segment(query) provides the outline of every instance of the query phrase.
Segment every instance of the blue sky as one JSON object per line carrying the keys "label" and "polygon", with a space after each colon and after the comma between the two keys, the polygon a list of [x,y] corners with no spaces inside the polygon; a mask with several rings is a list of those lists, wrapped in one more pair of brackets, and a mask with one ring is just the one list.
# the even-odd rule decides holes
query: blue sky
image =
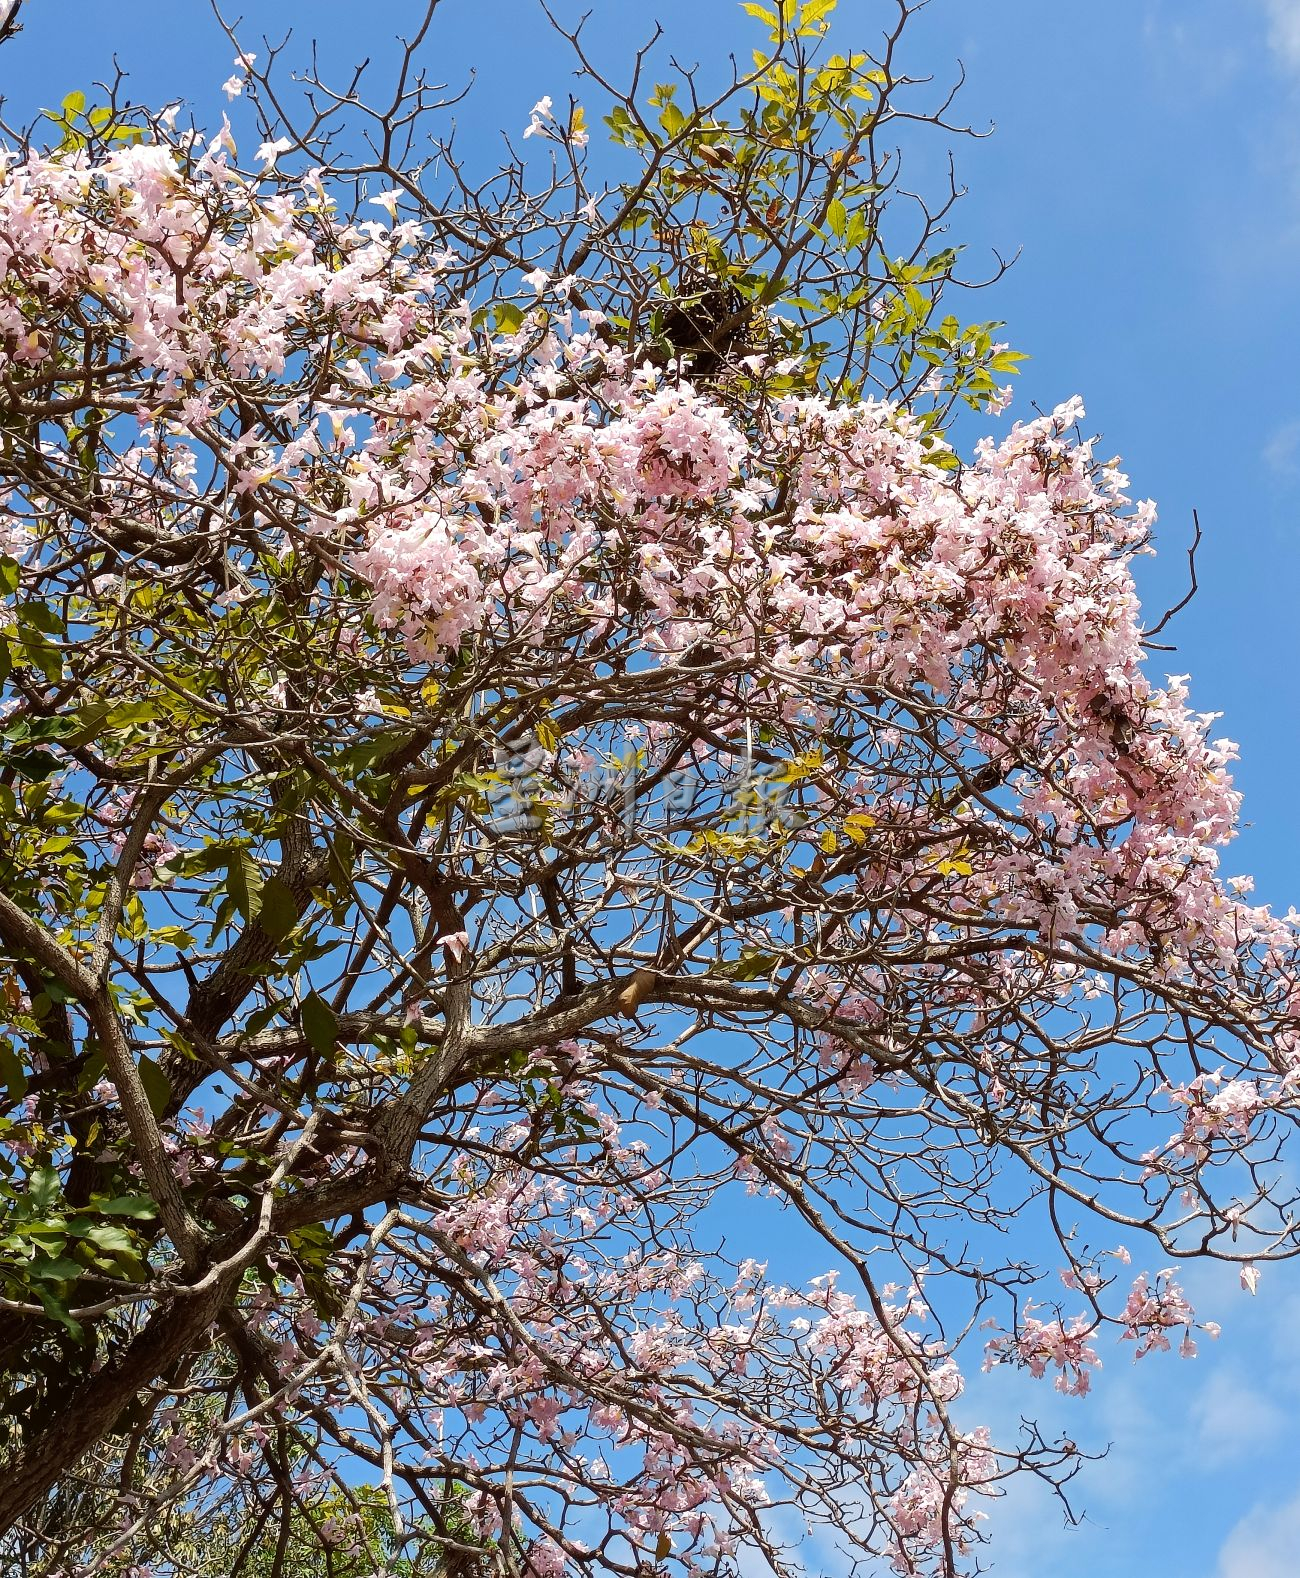
{"label": "blue sky", "polygon": [[[969,73],[963,113],[994,136],[958,147],[959,169],[971,192],[953,228],[978,258],[1021,251],[1019,263],[973,311],[1008,320],[1011,343],[1030,353],[1011,415],[1082,393],[1107,453],[1123,453],[1136,491],[1161,503],[1161,557],[1143,568],[1144,598],[1156,610],[1182,595],[1193,507],[1205,528],[1198,599],[1175,627],[1179,649],[1160,666],[1192,675],[1195,704],[1225,714],[1220,730],[1241,742],[1247,826],[1228,867],[1256,875],[1259,895],[1283,907],[1300,900],[1300,847],[1292,811],[1300,742],[1296,656],[1300,555],[1300,0],[1093,0],[1087,7],[1030,0],[935,0],[916,27],[912,65],[947,77],[959,57]],[[1090,1520],[1069,1534],[1051,1505],[1025,1491],[995,1513],[997,1578],[1133,1578],[1160,1568],[1187,1578],[1291,1578],[1300,1533],[1300,1268],[1267,1271],[1255,1301],[1238,1291],[1235,1276],[1196,1269],[1183,1280],[1197,1303],[1225,1329],[1194,1363],[1110,1353],[1093,1399],[1067,1402],[1004,1371],[975,1384],[974,1411],[996,1426],[1032,1409],[1110,1456],[1085,1472],[1075,1500]],[[218,117],[231,53],[202,0],[25,0],[23,34],[0,53],[0,85],[15,120],[106,74],[115,51],[139,100],[191,99],[201,124]],[[542,92],[561,100],[570,86],[532,0],[444,0],[432,58],[459,85],[471,60],[481,66],[479,88],[462,115],[466,137],[489,139],[498,123],[518,133]],[[383,49],[414,8],[413,0],[245,0],[246,36],[293,27],[322,39],[338,65]],[[743,39],[733,0],[591,0],[605,60],[615,60],[659,16],[680,55],[707,60]],[[893,0],[841,0],[837,32],[846,44],[873,35]]]}

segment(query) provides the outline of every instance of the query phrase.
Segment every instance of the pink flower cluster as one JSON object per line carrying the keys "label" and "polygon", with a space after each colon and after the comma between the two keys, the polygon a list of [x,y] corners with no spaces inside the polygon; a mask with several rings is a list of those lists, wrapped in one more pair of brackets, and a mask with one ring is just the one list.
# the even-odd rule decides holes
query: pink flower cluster
{"label": "pink flower cluster", "polygon": [[1068,1324],[1060,1317],[1046,1322],[1026,1313],[1016,1332],[995,1338],[986,1347],[985,1370],[1001,1362],[1014,1362],[1038,1379],[1055,1369],[1054,1389],[1070,1395],[1083,1396],[1091,1390],[1091,1370],[1101,1368],[1101,1358],[1090,1344],[1097,1325],[1083,1316],[1074,1316]]}
{"label": "pink flower cluster", "polygon": [[[1195,1357],[1196,1349],[1191,1333],[1195,1322],[1195,1313],[1180,1287],[1173,1279],[1174,1271],[1167,1269],[1156,1273],[1154,1279],[1144,1272],[1135,1278],[1120,1317],[1123,1328],[1123,1339],[1136,1342],[1135,1358],[1141,1358],[1155,1351],[1170,1351],[1170,1333],[1181,1328],[1183,1333],[1179,1350],[1182,1357]],[[1206,1323],[1201,1327],[1211,1336],[1218,1336],[1218,1327],[1213,1323]]]}
{"label": "pink flower cluster", "polygon": [[1292,1069],[1279,1089],[1271,1093],[1262,1088],[1258,1081],[1238,1078],[1225,1080],[1221,1071],[1200,1075],[1187,1085],[1168,1090],[1169,1099],[1173,1105],[1184,1109],[1181,1131],[1170,1139],[1162,1154],[1203,1164],[1211,1157],[1213,1142],[1220,1141],[1229,1149],[1242,1147],[1250,1140],[1256,1120],[1284,1100],[1300,1069]]}
{"label": "pink flower cluster", "polygon": [[[1068,435],[1084,415],[1077,400],[978,449],[973,464],[950,471],[945,447],[904,411],[879,401],[836,407],[819,398],[779,398],[741,416],[687,383],[668,385],[567,315],[535,346],[527,328],[485,344],[467,309],[448,308],[440,261],[423,252],[417,223],[334,225],[319,177],[238,176],[228,128],[206,145],[123,147],[93,170],[74,155],[9,164],[0,187],[0,368],[22,384],[52,352],[48,315],[72,300],[112,325],[123,359],[153,377],[137,444],[103,456],[99,492],[105,517],[144,517],[164,489],[175,530],[206,520],[199,458],[223,444],[241,494],[274,543],[313,537],[344,546],[373,590],[375,615],[405,632],[413,653],[437,661],[468,640],[566,642],[570,659],[592,663],[615,631],[629,661],[674,667],[700,643],[737,673],[712,696],[723,735],[756,699],[782,683],[791,724],[816,730],[819,694],[926,691],[944,709],[951,760],[977,753],[1011,787],[1025,837],[1008,838],[1003,809],[975,798],[954,809],[940,834],[962,857],[942,863],[952,909],[1060,940],[1090,926],[1109,955],[1158,947],[1168,978],[1201,982],[1235,970],[1244,952],[1292,953],[1294,928],[1240,902],[1219,879],[1217,847],[1232,835],[1239,803],[1228,774],[1232,745],[1210,740],[1178,677],[1159,688],[1147,678],[1130,560],[1145,549],[1154,510],[1128,507],[1125,476]],[[273,429],[256,424],[224,438],[238,379],[281,379],[293,358],[321,353],[328,340],[333,358],[309,399],[285,382]],[[924,828],[925,808],[893,801],[871,806],[899,848]],[[881,858],[890,886],[930,883],[941,852]]]}
{"label": "pink flower cluster", "polygon": [[[468,1515],[484,1539],[502,1534],[493,1463],[601,1512],[631,1545],[710,1572],[762,1518],[788,1452],[813,1444],[885,1508],[898,1572],[932,1571],[974,1535],[968,1498],[996,1472],[988,1439],[945,1418],[962,1378],[918,1287],[858,1302],[829,1277],[801,1291],[769,1283],[753,1263],[726,1277],[688,1252],[686,1224],[735,1177],[756,1194],[799,1170],[830,1198],[873,1144],[881,1216],[908,1246],[897,1164],[925,1165],[924,1116],[940,1102],[953,1174],[1023,1120],[1026,1156],[1065,1155],[1106,1033],[1087,1018],[1108,977],[1147,1003],[1165,992],[1183,1021],[1220,1025],[1277,1077],[1202,1075],[1171,1091],[1185,1118],[1170,1151],[1196,1168],[1218,1147],[1248,1147],[1260,1115],[1290,1100],[1300,1044],[1295,922],[1249,904],[1218,867],[1238,814],[1230,744],[1190,707],[1183,679],[1148,677],[1132,562],[1147,549],[1154,513],[1078,434],[1078,401],[979,446],[969,465],[897,405],[770,394],[745,407],[611,347],[591,316],[532,309],[514,332],[486,332],[413,221],[340,222],[319,174],[281,176],[270,144],[259,177],[239,173],[229,126],[209,142],[119,148],[94,168],[78,153],[8,161],[0,173],[0,370],[19,412],[57,372],[59,314],[99,326],[116,410],[135,430],[99,452],[93,531],[152,521],[174,537],[318,556],[323,580],[361,583],[353,641],[379,626],[401,665],[435,676],[473,655],[488,695],[595,695],[562,751],[594,758],[628,693],[659,687],[638,746],[653,766],[678,713],[691,718],[693,752],[742,753],[760,713],[776,767],[834,812],[822,826],[746,839],[710,828],[672,858],[698,859],[689,930],[751,861],[780,876],[734,912],[748,948],[681,963],[709,1013],[755,1029],[743,965],[779,955],[792,987],[778,1002],[812,1032],[764,1054],[727,1095],[728,1068],[697,1080],[717,1149],[678,1198],[670,1176],[691,1144],[624,1137],[629,1085],[608,1101],[583,1084],[607,1050],[595,1034],[550,1048],[586,1137],[561,1164],[521,1165],[534,1118],[494,1090],[428,1173],[427,1215],[355,1300],[346,1340],[394,1380],[392,1417],[410,1417],[473,1488]],[[330,1306],[286,1265],[281,1296],[259,1291],[247,1321],[286,1390],[342,1412],[373,1405],[324,1370]],[[1098,1321],[1026,1316],[987,1351],[1077,1396],[1089,1391]],[[1142,1357],[1196,1324],[1181,1288],[1164,1272],[1137,1278],[1115,1320]],[[34,525],[11,543],[34,575],[50,534],[84,528],[59,485],[0,495]],[[564,1532],[535,1513],[524,1563],[539,1578],[566,1570]],[[477,919],[436,939],[449,974],[472,980]],[[954,1044],[972,1049],[970,1089],[939,1067]],[[170,848],[153,834],[134,880],[146,887]],[[911,1108],[886,1106],[921,1063],[927,1080]],[[645,1111],[658,1114],[677,1090],[647,1081]],[[1058,1061],[1049,1030],[1069,1021],[1078,1037]],[[266,675],[267,706],[286,706],[285,676]],[[703,864],[709,836],[724,836],[715,883]],[[369,718],[383,703],[369,690],[349,702]],[[774,1110],[735,1117],[761,1088]],[[1144,1062],[1135,1089],[1169,1092]]]}

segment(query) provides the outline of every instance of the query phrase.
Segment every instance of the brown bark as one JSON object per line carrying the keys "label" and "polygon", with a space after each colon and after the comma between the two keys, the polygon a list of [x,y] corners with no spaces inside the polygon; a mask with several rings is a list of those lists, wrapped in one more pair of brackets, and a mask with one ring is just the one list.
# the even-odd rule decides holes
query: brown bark
{"label": "brown bark", "polygon": [[0,1535],[8,1531],[51,1490],[60,1477],[115,1426],[121,1415],[141,1390],[198,1345],[243,1268],[238,1265],[199,1294],[175,1300],[157,1310],[120,1357],[69,1393],[59,1418],[0,1466]]}

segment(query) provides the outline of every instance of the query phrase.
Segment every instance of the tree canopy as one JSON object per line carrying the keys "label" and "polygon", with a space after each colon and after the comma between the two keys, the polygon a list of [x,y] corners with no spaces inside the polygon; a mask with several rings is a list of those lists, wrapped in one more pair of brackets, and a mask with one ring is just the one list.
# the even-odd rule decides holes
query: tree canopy
{"label": "tree canopy", "polygon": [[[1071,1440],[992,1438],[963,1400],[962,1363],[1021,1366],[1082,1394],[1110,1336],[1149,1354],[1207,1331],[1167,1265],[1190,1256],[1256,1263],[1295,1251],[1293,1206],[1275,1162],[1295,1106],[1297,932],[1219,871],[1239,813],[1231,757],[1179,677],[1160,683],[1132,576],[1155,516],[1086,436],[1078,400],[961,452],[953,410],[999,411],[1014,353],[947,310],[960,260],[945,231],[955,186],[928,205],[903,196],[895,137],[945,130],[949,106],[901,67],[908,0],[888,6],[878,48],[835,53],[828,0],[758,4],[755,61],[715,89],[697,72],[652,83],[649,44],[621,89],[568,33],[588,104],[540,99],[522,133],[548,155],[485,175],[461,165],[419,64],[437,18],[430,3],[384,99],[310,79],[300,100],[242,43],[226,93],[253,101],[263,142],[242,161],[234,136],[72,93],[45,129],[13,134],[0,177],[0,816],[0,1085],[0,1364],[7,1395],[0,1529],[30,1572],[202,1571],[204,1532],[224,1571],[265,1572],[732,1573],[755,1553],[785,1575],[809,1525],[905,1575],[968,1569],[988,1502],[1017,1471],[1064,1484],[1078,1466]],[[620,165],[597,181],[589,120],[601,106]],[[1038,1266],[1018,1236],[1033,1217],[1054,1249]]]}

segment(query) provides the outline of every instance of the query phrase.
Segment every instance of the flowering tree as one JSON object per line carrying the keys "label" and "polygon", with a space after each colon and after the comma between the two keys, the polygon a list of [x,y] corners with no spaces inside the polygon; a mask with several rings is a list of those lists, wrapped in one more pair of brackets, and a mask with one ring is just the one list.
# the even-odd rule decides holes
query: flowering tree
{"label": "flowering tree", "polygon": [[[213,138],[69,98],[57,149],[18,141],[0,180],[4,753],[0,1351],[8,1391],[0,1524],[30,1571],[202,1570],[202,1530],[227,1571],[278,1572],[305,1532],[353,1569],[729,1573],[747,1549],[785,1573],[809,1524],[907,1574],[967,1566],[988,1498],[1018,1469],[1063,1482],[1077,1466],[1070,1441],[992,1439],[962,1401],[961,1360],[1017,1365],[1082,1394],[1110,1339],[1192,1353],[1198,1321],[1166,1263],[1193,1255],[1255,1263],[1296,1247],[1274,1160],[1295,1105],[1297,934],[1218,873],[1237,816],[1228,745],[1151,666],[1131,572],[1154,517],[1080,435],[1077,401],[960,457],[943,436],[953,400],[994,408],[1006,350],[937,309],[956,255],[891,247],[892,122],[905,120],[901,2],[883,52],[826,56],[824,0],[772,12],[755,69],[710,100],[693,77],[617,95],[571,38],[634,174],[594,190],[582,109],[541,99],[527,129],[552,155],[540,195],[521,159],[485,187],[443,161],[440,191],[411,155],[430,97],[408,46],[397,100],[381,113],[315,82],[301,126],[245,51],[226,90],[270,117],[252,170],[227,125]],[[1054,1255],[1035,1270],[1018,1235],[1035,1213]],[[340,149],[341,112],[360,117],[370,154]]]}

